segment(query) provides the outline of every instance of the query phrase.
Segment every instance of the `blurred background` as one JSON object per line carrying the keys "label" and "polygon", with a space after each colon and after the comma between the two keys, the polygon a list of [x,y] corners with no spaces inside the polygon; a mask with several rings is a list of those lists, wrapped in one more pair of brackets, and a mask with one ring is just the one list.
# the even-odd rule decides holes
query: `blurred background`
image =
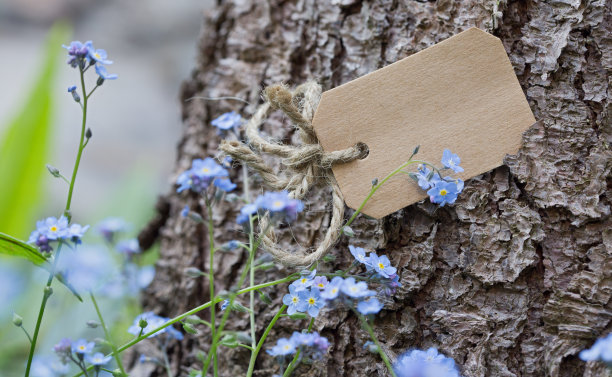
{"label": "blurred background", "polygon": [[[50,163],[67,176],[71,175],[80,131],[81,111],[66,89],[78,81],[78,71],[66,65],[66,51],[60,46],[74,40],[92,40],[95,46],[106,50],[114,64],[108,67],[110,72],[120,75],[118,80],[105,82],[91,98],[87,121],[94,134],[84,153],[76,183],[72,207],[74,222],[93,225],[110,216],[123,218],[131,225],[125,237],[133,237],[151,215],[156,196],[170,188],[169,178],[175,159],[175,145],[181,132],[179,87],[194,65],[203,14],[213,6],[213,0],[130,0],[0,0],[0,231],[26,241],[38,218],[61,215],[66,200],[67,185],[47,172],[45,165]],[[24,334],[10,322],[13,311],[22,315],[25,329],[33,329],[46,274],[25,261],[0,256],[0,376],[22,376],[29,346]],[[100,336],[99,330],[86,330],[85,321],[96,318],[90,303],[79,304],[62,286],[55,285],[55,292],[43,322],[37,355],[51,354],[51,348],[61,337]],[[122,303],[112,299],[101,305],[118,322],[113,329],[118,343],[130,336],[124,330],[138,310],[137,299]],[[85,243],[101,243],[93,228],[85,239]],[[140,263],[153,264],[155,253],[150,253]]]}

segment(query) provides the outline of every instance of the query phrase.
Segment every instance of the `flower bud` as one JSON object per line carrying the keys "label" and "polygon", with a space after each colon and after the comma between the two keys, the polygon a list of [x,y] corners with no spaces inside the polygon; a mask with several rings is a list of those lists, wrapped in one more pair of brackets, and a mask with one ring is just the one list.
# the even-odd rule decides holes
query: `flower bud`
{"label": "flower bud", "polygon": [[48,298],[49,297],[53,294],[53,290],[52,287],[48,286],[47,285],[44,289],[44,296]]}
{"label": "flower bud", "polygon": [[342,233],[347,236],[350,237],[354,237],[355,235],[355,233],[352,228],[348,226],[344,226],[342,229]]}
{"label": "flower bud", "polygon": [[148,325],[148,323],[145,319],[141,318],[139,321],[139,326],[141,329],[145,329]]}
{"label": "flower bud", "polygon": [[89,139],[92,137],[92,133],[91,128],[87,128],[85,135],[86,138]]}
{"label": "flower bud", "polygon": [[22,317],[15,313],[13,313],[13,317],[12,320],[13,324],[17,327],[21,327],[22,325],[23,319]]}
{"label": "flower bud", "polygon": [[205,275],[205,273],[195,267],[189,267],[185,269],[184,273],[188,276],[193,278],[197,278]]}
{"label": "flower bud", "polygon": [[55,177],[58,178],[60,177],[60,171],[56,168],[51,165],[47,164],[46,166],[50,174]]}
{"label": "flower bud", "polygon": [[96,83],[97,86],[102,86],[104,82],[105,81],[103,77],[99,76]]}
{"label": "flower bud", "polygon": [[198,334],[198,330],[191,324],[187,323],[183,323],[183,328],[187,333],[196,335]]}
{"label": "flower bud", "polygon": [[100,324],[99,322],[92,320],[90,320],[86,322],[86,325],[90,328],[96,328],[101,325]]}

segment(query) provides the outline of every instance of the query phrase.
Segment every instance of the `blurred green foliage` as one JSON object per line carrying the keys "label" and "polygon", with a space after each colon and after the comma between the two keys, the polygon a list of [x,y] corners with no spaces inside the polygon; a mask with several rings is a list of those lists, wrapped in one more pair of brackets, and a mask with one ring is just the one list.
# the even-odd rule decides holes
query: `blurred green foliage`
{"label": "blurred green foliage", "polygon": [[35,220],[37,208],[40,203],[41,181],[46,171],[46,160],[50,145],[52,126],[54,101],[53,84],[57,74],[58,64],[62,61],[60,57],[63,51],[59,46],[66,41],[69,35],[70,29],[66,24],[58,23],[51,29],[46,43],[43,64],[38,78],[23,106],[9,125],[0,142],[0,214],[0,231],[20,238],[25,236]]}

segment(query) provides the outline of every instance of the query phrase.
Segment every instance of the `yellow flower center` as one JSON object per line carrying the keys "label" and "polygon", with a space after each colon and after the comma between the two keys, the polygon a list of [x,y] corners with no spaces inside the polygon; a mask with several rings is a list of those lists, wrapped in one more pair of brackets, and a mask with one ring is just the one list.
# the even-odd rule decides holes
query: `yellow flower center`
{"label": "yellow flower center", "polygon": [[293,297],[292,300],[293,303],[297,303],[299,301],[298,297]]}
{"label": "yellow flower center", "polygon": [[201,169],[202,173],[207,173],[211,170],[209,168],[205,167]]}
{"label": "yellow flower center", "polygon": [[85,346],[79,346],[79,350],[81,350],[81,351],[85,350]]}
{"label": "yellow flower center", "polygon": [[99,59],[101,57],[100,54],[96,53],[94,53],[94,56]]}
{"label": "yellow flower center", "polygon": [[308,300],[308,302],[310,305],[314,305],[316,302],[314,298],[310,297]]}
{"label": "yellow flower center", "polygon": [[289,350],[290,348],[290,346],[289,345],[285,345],[283,348],[285,349],[283,350]]}
{"label": "yellow flower center", "polygon": [[447,190],[443,189],[441,190],[440,191],[440,195],[443,196],[447,195],[448,191],[447,193]]}
{"label": "yellow flower center", "polygon": [[378,263],[378,267],[381,269],[384,269],[385,267],[383,263]]}
{"label": "yellow flower center", "polygon": [[281,208],[283,206],[283,202],[279,200],[273,203],[273,207],[276,208]]}
{"label": "yellow flower center", "polygon": [[51,226],[50,229],[52,232],[56,232],[58,229],[58,227],[56,226]]}
{"label": "yellow flower center", "polygon": [[324,288],[324,284],[323,283],[319,283],[318,286],[318,287],[323,288]]}
{"label": "yellow flower center", "polygon": [[333,293],[331,294],[334,294],[339,290],[336,288],[332,288],[331,292]]}

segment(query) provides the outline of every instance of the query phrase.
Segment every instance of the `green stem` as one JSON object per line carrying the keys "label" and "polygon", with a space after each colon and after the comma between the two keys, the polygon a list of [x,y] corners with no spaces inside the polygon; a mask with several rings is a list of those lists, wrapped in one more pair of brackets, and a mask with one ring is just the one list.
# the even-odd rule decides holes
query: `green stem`
{"label": "green stem", "polygon": [[[299,364],[300,358],[300,350],[298,349],[294,357],[283,374],[282,377],[289,377],[294,370]],[[315,318],[313,317],[310,322],[307,331],[307,333],[311,333]]]}
{"label": "green stem", "polygon": [[265,330],[256,347],[253,353],[252,352],[246,377],[252,377],[254,371],[255,363],[257,357],[269,333],[277,321],[281,316],[287,307],[284,303],[279,310],[273,318]]}
{"label": "green stem", "polygon": [[[252,373],[252,369],[254,368],[254,362],[259,350],[254,350],[257,346],[256,339],[256,330],[254,304],[255,291],[251,291],[249,294],[250,304],[249,306],[250,310],[249,315],[250,319],[251,345],[251,357],[249,367],[250,372],[249,377]],[[252,249],[255,242],[254,237],[254,219],[252,215],[249,215],[249,249],[248,247],[250,261],[249,262],[250,286],[254,286],[254,274],[255,270],[253,266],[253,262],[255,254],[254,250]],[[242,168],[243,174],[243,184],[244,198],[247,203],[250,203],[250,193],[248,171],[246,164]]]}
{"label": "green stem", "polygon": [[[82,115],[83,114],[82,120],[81,131],[79,146],[75,163],[70,184],[65,210],[65,215],[70,222],[71,218],[70,210],[74,187],[77,174],[80,163],[81,158],[84,147],[84,143],[86,128],[87,113],[88,101],[89,96],[84,96],[83,101]],[[85,83],[84,78],[84,71],[80,68],[80,78],[82,89],[82,93],[86,93]]]}
{"label": "green stem", "polygon": [[25,374],[25,377],[29,377],[32,362],[38,337],[40,329],[45,308],[48,300],[51,295],[51,285],[54,277],[58,262],[62,245],[61,241],[54,257],[54,262],[49,274],[46,286],[43,290],[43,297],[39,311],[35,328],[31,342]]}
{"label": "green stem", "polygon": [[[213,212],[212,206],[207,196],[205,196],[208,217],[209,259],[209,269],[208,274],[209,286],[210,302],[214,301],[215,296],[214,281],[214,235]],[[215,322],[216,318],[216,305],[212,305],[210,310],[211,312],[211,324],[212,338],[214,339],[216,335],[216,327]],[[213,355],[215,361],[213,367],[215,377],[218,375],[216,348]]]}
{"label": "green stem", "polygon": [[125,370],[122,363],[120,355],[117,352],[117,348],[113,341],[110,333],[106,325],[104,320],[97,302],[93,293],[94,292],[90,292],[90,296],[101,324],[102,327],[105,334],[105,338],[109,343],[113,352],[116,361],[119,368],[123,374],[126,374]]}
{"label": "green stem", "polygon": [[430,166],[432,165],[424,161],[416,160],[409,160],[393,171],[388,175],[381,181],[372,187],[371,191],[359,207],[353,214],[349,220],[344,226],[349,226],[355,219],[365,206],[374,194],[384,183],[397,174],[403,169],[412,164],[418,163],[425,164]]}
{"label": "green stem", "polygon": [[366,318],[355,310],[353,310],[360,319],[363,325],[376,345],[378,352],[386,366],[392,377],[397,377],[389,360],[386,354],[383,350],[374,332],[372,327],[368,323]]}
{"label": "green stem", "polygon": [[32,344],[32,339],[31,337],[27,331],[23,326],[20,326],[20,327],[23,331],[29,340],[30,344]]}
{"label": "green stem", "polygon": [[[118,348],[116,352],[120,353],[149,337],[168,327],[181,321],[188,316],[193,315],[211,306],[211,301],[203,304],[184,313],[173,318],[162,325],[146,333],[140,335]],[[260,289],[289,282],[295,279],[296,274],[292,274],[285,278],[266,283],[263,283],[258,285],[245,288],[240,290],[235,293],[236,296]],[[216,304],[224,300],[226,298],[215,297],[214,304]],[[72,377],[78,377],[82,375],[82,373],[78,373]],[[106,356],[114,356],[115,352],[112,352]],[[229,307],[226,312],[230,310]]]}
{"label": "green stem", "polygon": [[168,377],[173,377],[173,375],[169,361],[166,348],[164,345],[162,352],[164,361],[164,366],[166,370],[167,376]]}

